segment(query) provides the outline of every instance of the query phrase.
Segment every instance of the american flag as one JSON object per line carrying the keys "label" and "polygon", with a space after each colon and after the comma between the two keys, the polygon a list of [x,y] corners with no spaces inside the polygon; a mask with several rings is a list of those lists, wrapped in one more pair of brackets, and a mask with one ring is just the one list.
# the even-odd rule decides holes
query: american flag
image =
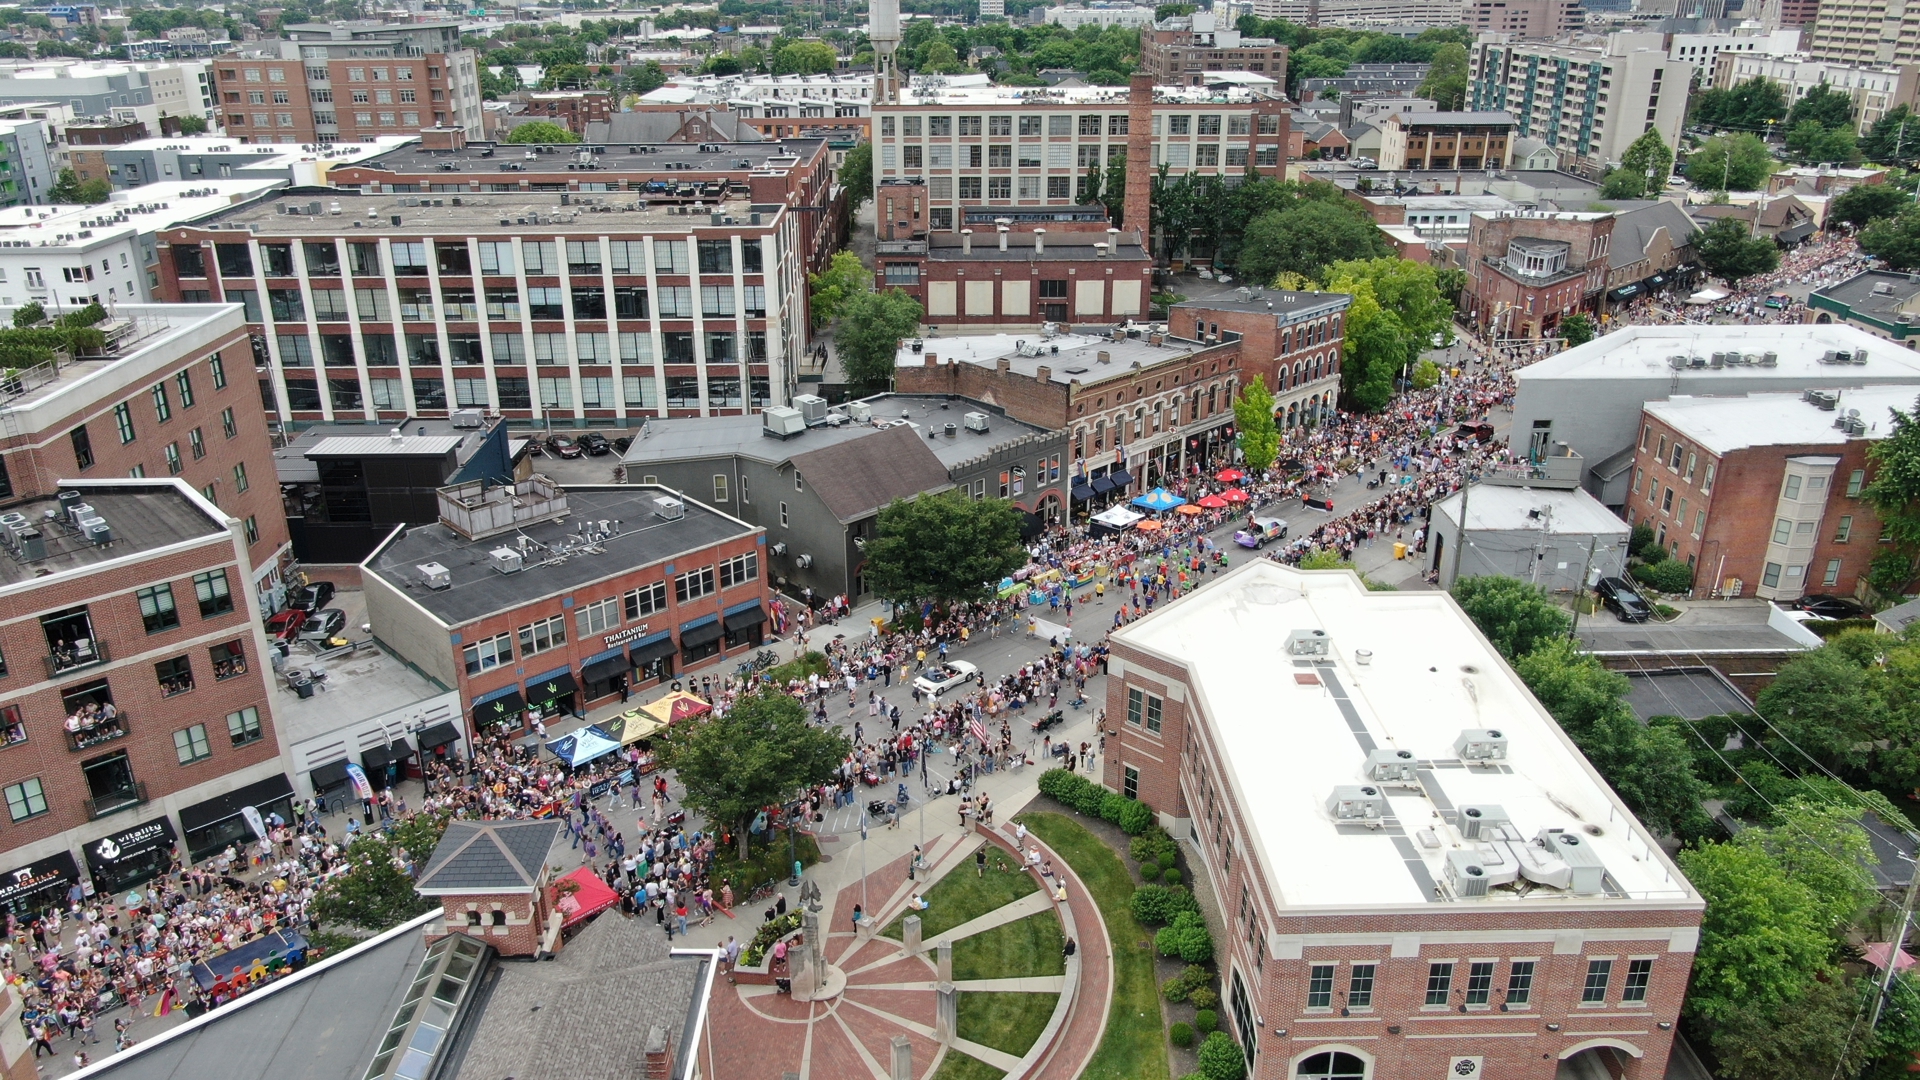
{"label": "american flag", "polygon": [[980,743],[984,746],[989,742],[987,731],[979,719],[975,718],[969,722],[969,730]]}

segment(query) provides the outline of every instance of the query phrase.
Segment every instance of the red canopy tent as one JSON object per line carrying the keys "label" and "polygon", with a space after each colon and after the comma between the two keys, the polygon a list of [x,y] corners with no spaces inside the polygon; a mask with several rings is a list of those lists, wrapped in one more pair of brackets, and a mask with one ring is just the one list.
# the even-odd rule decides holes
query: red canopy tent
{"label": "red canopy tent", "polygon": [[565,882],[574,882],[578,888],[570,895],[561,895],[556,906],[564,915],[563,928],[571,927],[618,903],[618,895],[588,868],[583,866],[557,880],[556,887]]}

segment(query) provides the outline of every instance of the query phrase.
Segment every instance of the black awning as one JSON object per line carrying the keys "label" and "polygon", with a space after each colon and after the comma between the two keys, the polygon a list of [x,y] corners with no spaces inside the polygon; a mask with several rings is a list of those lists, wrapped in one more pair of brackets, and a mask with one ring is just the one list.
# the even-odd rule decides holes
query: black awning
{"label": "black awning", "polygon": [[1103,494],[1114,490],[1114,481],[1107,477],[1103,476],[1094,479],[1091,485],[1091,490],[1097,494]]}
{"label": "black awning", "polygon": [[1133,479],[1128,471],[1124,469],[1120,469],[1110,474],[1110,478],[1115,487],[1122,489],[1131,485]]}
{"label": "black awning", "polygon": [[747,609],[726,614],[724,618],[724,624],[726,632],[734,632],[765,623],[767,616],[761,605],[756,601]]}
{"label": "black awning", "polygon": [[449,722],[442,722],[423,729],[417,736],[418,743],[422,752],[429,753],[459,740],[461,736],[457,729]]}
{"label": "black awning", "polygon": [[509,689],[507,693],[475,705],[472,711],[473,720],[478,724],[497,722],[510,718],[524,709],[525,703],[517,687]]}
{"label": "black awning", "polygon": [[405,737],[398,737],[391,742],[391,753],[393,761],[402,762],[407,761],[415,756],[414,750]]}
{"label": "black awning", "polygon": [[616,650],[613,655],[583,665],[580,678],[588,683],[603,682],[630,669],[630,662],[625,651]]}
{"label": "black awning", "polygon": [[664,631],[654,636],[635,643],[629,648],[628,660],[635,667],[643,667],[665,657],[671,656],[677,649],[670,632]]}
{"label": "black awning", "polygon": [[383,770],[393,759],[386,745],[382,744],[363,750],[362,755],[362,766],[371,774],[377,770]]}
{"label": "black awning", "polygon": [[1616,302],[1628,299],[1642,291],[1640,284],[1630,284],[1612,290],[1607,294],[1608,298]]}
{"label": "black awning", "polygon": [[1082,482],[1076,481],[1072,486],[1070,491],[1071,497],[1074,501],[1085,501],[1090,499],[1095,492],[1092,486]]}
{"label": "black awning", "polygon": [[276,774],[268,778],[205,801],[185,807],[180,813],[180,821],[184,832],[190,832],[227,819],[240,813],[244,807],[266,805],[293,794],[292,784],[284,774]]}
{"label": "black awning", "polygon": [[719,640],[723,634],[723,626],[718,617],[709,617],[709,619],[682,629],[680,635],[681,649],[687,650]]}
{"label": "black awning", "polygon": [[315,791],[319,792],[346,782],[348,778],[347,768],[348,762],[342,759],[321,765],[310,771],[310,781]]}
{"label": "black awning", "polygon": [[525,696],[530,704],[546,704],[578,689],[578,685],[570,670],[563,670],[542,678],[528,681],[525,685]]}

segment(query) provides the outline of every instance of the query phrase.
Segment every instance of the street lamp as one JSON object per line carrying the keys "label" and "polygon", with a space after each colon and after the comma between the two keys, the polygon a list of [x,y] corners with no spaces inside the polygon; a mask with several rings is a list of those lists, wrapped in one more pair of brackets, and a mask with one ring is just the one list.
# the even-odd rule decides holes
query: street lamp
{"label": "street lamp", "polygon": [[791,871],[788,883],[790,887],[800,885],[801,866],[797,856],[797,834],[798,822],[796,812],[789,811],[788,820],[788,829],[790,845],[790,857]]}

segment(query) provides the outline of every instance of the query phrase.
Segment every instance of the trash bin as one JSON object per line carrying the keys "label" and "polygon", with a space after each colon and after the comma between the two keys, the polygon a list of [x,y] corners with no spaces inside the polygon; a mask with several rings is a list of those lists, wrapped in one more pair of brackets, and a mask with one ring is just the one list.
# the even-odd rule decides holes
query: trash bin
{"label": "trash bin", "polygon": [[1407,545],[1403,542],[1395,542],[1394,547],[1394,558],[1397,560],[1405,560],[1407,553]]}

